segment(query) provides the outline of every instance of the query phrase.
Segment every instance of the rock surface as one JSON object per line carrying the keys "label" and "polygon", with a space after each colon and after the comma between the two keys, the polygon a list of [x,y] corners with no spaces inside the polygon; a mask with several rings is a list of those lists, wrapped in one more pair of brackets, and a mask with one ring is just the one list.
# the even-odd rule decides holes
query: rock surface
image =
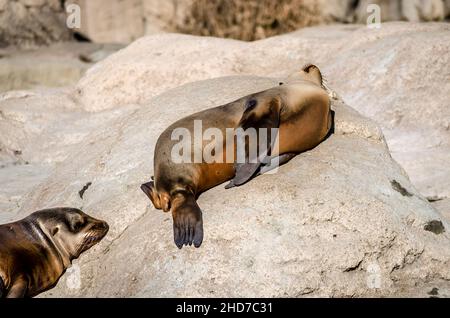
{"label": "rock surface", "polygon": [[[138,296],[250,296],[412,296],[429,297],[429,292],[438,287],[440,296],[450,296],[450,221],[432,207],[409,179],[405,171],[392,159],[380,128],[372,121],[360,115],[337,97],[333,101],[336,118],[336,134],[313,150],[297,157],[274,174],[261,176],[241,188],[226,190],[219,186],[201,195],[199,203],[204,212],[205,240],[200,249],[186,248],[180,251],[173,244],[171,216],[155,210],[138,186],[152,175],[154,147],[158,136],[170,123],[188,114],[234,100],[244,95],[271,87],[307,62],[318,63],[334,88],[345,100],[378,120],[383,109],[395,104],[399,112],[417,110],[414,103],[428,91],[435,97],[427,100],[428,107],[436,107],[448,88],[445,81],[432,82],[447,75],[446,54],[448,25],[416,25],[394,24],[377,32],[353,26],[311,29],[254,43],[174,35],[144,38],[95,65],[74,88],[8,92],[0,95],[0,209],[0,223],[18,219],[40,208],[65,205],[77,207],[109,222],[111,229],[104,241],[86,254],[74,266],[81,275],[81,285],[73,284],[77,270],[67,273],[56,288],[41,296]],[[355,65],[354,61],[373,58],[382,54],[390,58],[375,65]],[[389,132],[399,128],[383,118],[379,120],[390,144]],[[407,48],[421,47],[424,55],[407,56]],[[425,57],[427,38],[435,53]],[[428,116],[425,128],[433,127],[434,114]],[[407,118],[405,129],[412,129],[413,117]],[[79,190],[91,183],[81,199]],[[243,76],[257,73],[266,77]],[[386,54],[386,43],[393,49]],[[185,50],[177,50],[174,41]],[[428,76],[418,76],[428,69]],[[419,125],[415,133],[423,133]],[[431,61],[430,56],[441,56]]]}
{"label": "rock surface", "polygon": [[439,211],[443,217],[450,221],[450,199],[448,198],[444,199],[442,199],[431,203],[433,207]]}

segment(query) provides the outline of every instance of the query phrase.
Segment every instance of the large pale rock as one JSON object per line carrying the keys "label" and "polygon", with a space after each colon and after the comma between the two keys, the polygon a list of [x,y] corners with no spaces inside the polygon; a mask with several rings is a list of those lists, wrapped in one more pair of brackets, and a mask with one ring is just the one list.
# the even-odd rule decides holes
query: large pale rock
{"label": "large pale rock", "polygon": [[[261,176],[243,187],[227,191],[220,186],[207,192],[199,199],[204,215],[206,237],[201,249],[186,248],[180,251],[173,245],[171,216],[154,209],[138,186],[152,175],[153,150],[158,136],[165,127],[177,119],[197,111],[234,100],[241,96],[277,85],[279,80],[253,77],[228,77],[188,84],[150,99],[145,106],[129,105],[114,113],[108,110],[99,112],[87,123],[92,114],[77,111],[70,104],[63,109],[55,103],[52,108],[61,112],[57,117],[80,118],[70,126],[62,122],[58,130],[61,140],[53,142],[55,149],[43,148],[40,156],[57,155],[59,149],[65,149],[64,154],[50,172],[20,200],[18,209],[12,214],[1,213],[2,222],[21,217],[41,207],[66,205],[79,207],[110,222],[111,231],[106,239],[77,263],[81,274],[81,289],[70,289],[70,273],[64,277],[56,288],[43,296],[156,296],[335,296],[406,295],[425,296],[427,291],[438,286],[444,295],[448,289],[450,249],[448,231],[436,234],[423,229],[432,222],[440,222],[447,230],[449,225],[410,184],[405,173],[391,158],[380,129],[371,121],[362,117],[339,100],[333,100],[333,108],[336,112],[336,134],[312,151],[302,154],[280,169],[277,174]],[[87,182],[93,182],[81,200],[78,192]],[[89,133],[73,139],[73,131],[82,129]],[[62,99],[65,92],[57,92]],[[28,100],[28,105],[38,103]],[[10,96],[7,101],[18,97]]]}
{"label": "large pale rock", "polygon": [[394,157],[405,168],[413,182],[426,197],[450,197],[450,110],[448,97],[450,93],[450,24],[441,24],[384,23],[381,30],[372,30],[365,27],[351,26],[318,27],[251,43],[211,38],[203,38],[171,34],[146,37],[138,40],[124,50],[91,68],[77,86],[80,100],[88,111],[97,111],[131,103],[141,103],[166,90],[189,82],[213,77],[240,74],[257,74],[263,76],[285,76],[307,62],[317,63],[330,83],[350,105],[379,123],[383,128]]}

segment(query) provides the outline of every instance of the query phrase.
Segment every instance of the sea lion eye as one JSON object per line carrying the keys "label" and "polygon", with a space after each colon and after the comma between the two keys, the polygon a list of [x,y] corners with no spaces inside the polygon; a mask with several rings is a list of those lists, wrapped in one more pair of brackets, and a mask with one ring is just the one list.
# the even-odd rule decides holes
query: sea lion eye
{"label": "sea lion eye", "polygon": [[81,221],[76,221],[73,225],[73,230],[77,232],[83,227],[84,223]]}
{"label": "sea lion eye", "polygon": [[53,236],[57,234],[59,230],[59,228],[57,227],[53,228],[51,231],[51,235]]}
{"label": "sea lion eye", "polygon": [[257,101],[254,99],[249,100],[246,104],[245,107],[246,112],[248,110],[254,109],[253,108],[257,105]]}
{"label": "sea lion eye", "polygon": [[70,230],[73,232],[78,232],[82,229],[85,224],[85,221],[83,217],[79,215],[72,215],[69,219],[68,221]]}

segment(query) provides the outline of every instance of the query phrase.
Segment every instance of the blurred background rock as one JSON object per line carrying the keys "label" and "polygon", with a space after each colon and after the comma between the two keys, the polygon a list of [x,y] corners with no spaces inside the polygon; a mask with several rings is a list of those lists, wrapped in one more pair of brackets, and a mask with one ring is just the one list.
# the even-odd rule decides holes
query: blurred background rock
{"label": "blurred background rock", "polygon": [[393,21],[402,20],[415,22],[424,21],[443,21],[450,13],[450,0],[279,0],[275,1],[271,0],[137,0],[121,1],[99,0],[74,0],[70,1],[79,4],[83,11],[81,33],[95,42],[116,42],[127,43],[143,35],[164,32],[177,32],[190,34],[231,38],[242,40],[256,40],[296,30],[303,27],[325,24],[338,23],[366,23],[368,15],[367,8],[369,4],[379,4],[381,9],[381,16],[383,21]]}
{"label": "blurred background rock", "polygon": [[143,35],[165,32],[174,32],[248,40],[255,40],[296,30],[308,26],[336,23],[365,23],[368,17],[367,8],[368,4],[378,4],[381,8],[382,21],[393,21],[402,20],[414,22],[425,21],[442,21],[450,16],[450,0],[276,0],[100,0],[0,0],[0,46],[13,45],[25,47],[69,40],[74,35],[66,28],[64,6],[70,3],[77,3],[81,8],[81,28],[74,33],[97,43],[129,43]]}
{"label": "blurred background rock", "polygon": [[[450,17],[450,0],[190,0],[0,0],[0,92],[16,89],[25,89],[41,86],[57,87],[76,83],[90,66],[144,35],[148,35],[169,32],[228,38],[251,41],[289,32],[310,26],[330,24],[356,23],[365,24],[369,14],[367,10],[369,4],[375,3],[380,5],[382,21],[442,21]],[[69,13],[67,9],[70,4],[78,4],[80,9],[80,28],[69,29],[66,24]]]}

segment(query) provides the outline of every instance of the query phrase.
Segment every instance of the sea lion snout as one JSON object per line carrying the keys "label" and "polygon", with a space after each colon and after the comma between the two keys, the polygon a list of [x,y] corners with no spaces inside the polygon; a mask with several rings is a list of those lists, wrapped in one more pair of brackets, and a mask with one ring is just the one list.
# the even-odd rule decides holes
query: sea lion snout
{"label": "sea lion snout", "polygon": [[93,237],[97,237],[99,242],[103,237],[105,237],[109,230],[109,226],[107,222],[100,220],[93,219],[93,220],[89,222],[91,223],[90,228],[86,229],[86,232],[91,234],[90,235]]}
{"label": "sea lion snout", "polygon": [[109,230],[109,226],[107,222],[98,220],[99,221],[92,226],[94,229],[105,233],[106,235]]}
{"label": "sea lion snout", "polygon": [[79,254],[80,254],[89,249],[93,246],[101,241],[105,237],[109,230],[109,224],[105,221],[96,219],[86,215],[87,217],[87,224],[85,229],[80,230],[80,235],[84,235],[84,241],[80,249]]}

